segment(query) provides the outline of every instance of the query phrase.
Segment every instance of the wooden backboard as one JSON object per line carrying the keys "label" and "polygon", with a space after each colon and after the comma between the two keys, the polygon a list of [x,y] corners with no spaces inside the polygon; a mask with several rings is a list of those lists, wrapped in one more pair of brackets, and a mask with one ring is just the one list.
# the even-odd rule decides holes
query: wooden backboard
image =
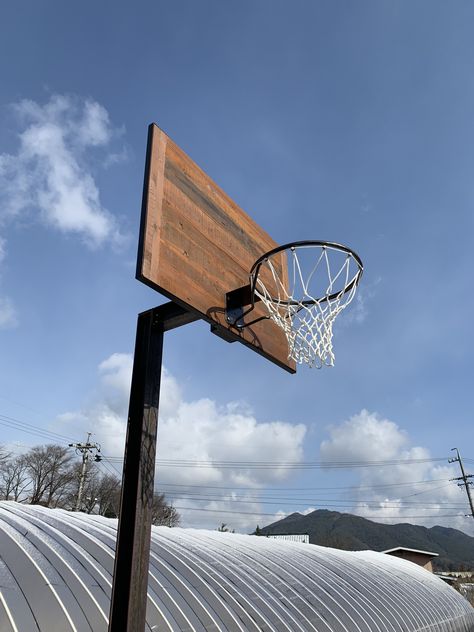
{"label": "wooden backboard", "polygon": [[[149,128],[137,269],[137,278],[173,301],[210,323],[214,332],[232,342],[237,340],[291,373],[295,372],[295,363],[288,359],[288,343],[283,331],[270,320],[263,320],[240,331],[227,323],[225,317],[226,293],[249,284],[249,271],[257,258],[278,245],[154,123]],[[262,304],[257,303],[251,319],[265,314]],[[286,275],[286,259],[281,259],[282,272]]]}

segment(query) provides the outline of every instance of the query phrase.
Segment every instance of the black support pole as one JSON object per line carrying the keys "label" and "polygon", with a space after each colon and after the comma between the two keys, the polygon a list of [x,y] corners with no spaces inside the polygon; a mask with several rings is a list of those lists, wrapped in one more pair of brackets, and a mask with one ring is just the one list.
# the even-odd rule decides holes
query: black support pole
{"label": "black support pole", "polygon": [[151,513],[154,490],[155,457],[164,332],[197,319],[197,317],[172,302],[142,313],[138,317],[125,450],[121,498],[109,621],[109,632],[144,632],[145,627],[151,528]]}

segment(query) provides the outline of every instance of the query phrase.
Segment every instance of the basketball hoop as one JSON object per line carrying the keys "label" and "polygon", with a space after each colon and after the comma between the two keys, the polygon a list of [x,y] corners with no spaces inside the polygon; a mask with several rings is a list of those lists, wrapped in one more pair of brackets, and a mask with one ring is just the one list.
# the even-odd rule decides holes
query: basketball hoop
{"label": "basketball hoop", "polygon": [[[252,299],[252,305],[258,300],[262,301],[268,311],[268,317],[283,330],[288,341],[288,357],[300,364],[305,363],[312,367],[320,368],[324,365],[330,366],[334,365],[334,354],[332,346],[333,324],[336,318],[352,301],[363,272],[363,265],[359,256],[346,246],[330,242],[318,241],[299,241],[280,246],[261,256],[254,264],[250,272],[250,283]],[[288,279],[280,272],[287,269],[280,263],[282,254],[288,257]]]}

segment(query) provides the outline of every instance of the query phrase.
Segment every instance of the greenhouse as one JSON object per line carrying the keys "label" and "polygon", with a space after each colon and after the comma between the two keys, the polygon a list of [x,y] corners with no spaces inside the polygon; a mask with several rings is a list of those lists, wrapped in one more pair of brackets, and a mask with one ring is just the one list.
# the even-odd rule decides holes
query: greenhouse
{"label": "greenhouse", "polygon": [[[414,631],[474,631],[474,610],[462,596],[434,575],[410,562],[371,551],[349,552],[312,545],[253,536],[181,528],[153,527],[148,591],[147,630],[212,632],[245,631],[391,632]],[[3,501],[0,505],[0,561],[1,565],[0,628],[1,632],[56,632],[83,631],[106,632],[111,588],[117,521],[96,516]]]}

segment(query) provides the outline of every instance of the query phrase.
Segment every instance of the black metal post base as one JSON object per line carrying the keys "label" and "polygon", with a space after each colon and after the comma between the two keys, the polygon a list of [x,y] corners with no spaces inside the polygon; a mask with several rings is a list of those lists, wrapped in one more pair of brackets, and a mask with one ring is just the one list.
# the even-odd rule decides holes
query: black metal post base
{"label": "black metal post base", "polygon": [[138,315],[138,319],[128,418],[122,486],[109,623],[109,632],[144,632],[146,623],[146,610],[153,496],[154,488],[155,457],[164,332],[197,319],[195,315],[173,303],[169,303]]}

